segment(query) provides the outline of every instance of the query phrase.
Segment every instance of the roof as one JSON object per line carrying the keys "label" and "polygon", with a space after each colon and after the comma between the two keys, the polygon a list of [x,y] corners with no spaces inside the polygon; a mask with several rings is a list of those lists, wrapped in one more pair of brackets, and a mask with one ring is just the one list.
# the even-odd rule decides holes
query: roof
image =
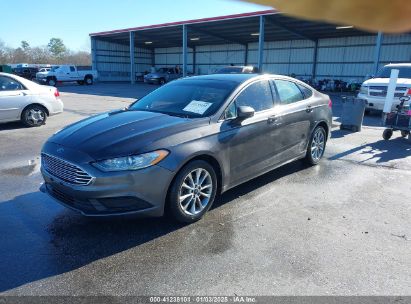
{"label": "roof", "polygon": [[209,74],[211,75],[206,75],[196,76],[184,78],[184,79],[191,80],[211,80],[226,81],[230,81],[238,83],[241,83],[255,77],[261,76],[261,74]]}
{"label": "roof", "polygon": [[[100,40],[105,40],[122,44],[129,44],[129,32],[135,32],[135,43],[136,47],[151,48],[173,47],[182,45],[182,25],[187,25],[188,29],[188,44],[190,48],[199,45],[212,45],[230,43],[245,44],[258,41],[259,23],[260,16],[265,16],[265,41],[291,40],[302,39],[314,40],[324,38],[369,35],[369,33],[355,28],[349,28],[336,29],[337,26],[329,23],[304,20],[291,17],[276,10],[267,10],[248,13],[182,21],[107,31],[89,34],[91,37],[95,37]],[[152,42],[147,45],[146,42]]]}

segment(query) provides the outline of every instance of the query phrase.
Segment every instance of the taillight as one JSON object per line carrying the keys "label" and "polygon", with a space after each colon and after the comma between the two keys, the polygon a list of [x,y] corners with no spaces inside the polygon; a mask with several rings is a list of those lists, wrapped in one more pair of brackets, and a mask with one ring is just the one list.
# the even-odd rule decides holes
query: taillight
{"label": "taillight", "polygon": [[406,95],[411,95],[411,87],[409,90],[408,88]]}
{"label": "taillight", "polygon": [[332,101],[333,100],[329,99],[328,106],[331,110],[332,107]]}
{"label": "taillight", "polygon": [[57,99],[60,95],[60,94],[58,90],[59,89],[55,89],[54,95]]}

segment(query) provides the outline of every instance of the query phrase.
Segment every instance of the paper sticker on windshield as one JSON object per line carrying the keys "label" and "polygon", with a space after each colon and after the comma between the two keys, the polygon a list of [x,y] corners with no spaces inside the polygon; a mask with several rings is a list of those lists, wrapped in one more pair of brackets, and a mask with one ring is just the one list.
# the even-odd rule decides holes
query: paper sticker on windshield
{"label": "paper sticker on windshield", "polygon": [[194,100],[193,99],[183,110],[183,111],[190,112],[202,115],[202,114],[206,112],[208,108],[212,105],[212,103]]}

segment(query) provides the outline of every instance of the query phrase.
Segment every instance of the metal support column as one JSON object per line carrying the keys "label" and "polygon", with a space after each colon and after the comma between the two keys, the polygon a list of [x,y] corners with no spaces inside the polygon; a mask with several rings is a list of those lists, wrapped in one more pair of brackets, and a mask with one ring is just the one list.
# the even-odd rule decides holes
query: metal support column
{"label": "metal support column", "polygon": [[244,65],[247,66],[248,64],[248,54],[249,48],[248,44],[249,43],[245,44],[245,52],[244,61]]}
{"label": "metal support column", "polygon": [[93,70],[97,70],[97,50],[96,39],[95,37],[91,37],[91,50],[92,68]]}
{"label": "metal support column", "polygon": [[192,47],[193,55],[193,74],[196,74],[196,46],[194,46]]}
{"label": "metal support column", "polygon": [[317,70],[318,54],[318,40],[317,38],[314,42],[314,49],[313,60],[312,75],[312,79],[313,81],[316,77]]}
{"label": "metal support column", "polygon": [[129,41],[130,49],[130,80],[131,84],[134,84],[135,82],[135,48],[134,44],[135,40],[135,33],[132,31],[130,31]]}
{"label": "metal support column", "polygon": [[265,20],[264,16],[260,16],[260,22],[259,39],[259,43],[258,62],[258,68],[260,72],[262,72],[264,55],[264,43],[265,25]]}
{"label": "metal support column", "polygon": [[183,46],[182,44],[183,52],[183,72],[183,77],[186,77],[187,75],[187,25],[184,24],[183,27]]}
{"label": "metal support column", "polygon": [[383,36],[382,32],[378,32],[376,39],[375,53],[374,62],[374,68],[373,72],[375,76],[376,75],[378,71],[379,64],[380,58],[381,47]]}
{"label": "metal support column", "polygon": [[154,67],[155,67],[155,51],[154,47],[151,51],[151,66]]}

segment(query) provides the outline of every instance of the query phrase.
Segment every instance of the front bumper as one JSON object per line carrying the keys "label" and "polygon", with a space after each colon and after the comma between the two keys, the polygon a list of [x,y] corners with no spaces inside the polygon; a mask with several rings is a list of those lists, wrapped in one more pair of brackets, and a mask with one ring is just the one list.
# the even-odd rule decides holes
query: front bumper
{"label": "front bumper", "polygon": [[[363,94],[358,94],[358,98],[359,98],[363,99],[367,101],[366,108],[366,109],[370,110],[374,110],[383,111],[385,103],[385,98],[378,98]],[[392,105],[392,111],[396,110],[396,106],[400,104],[400,102],[398,98],[395,98]]]}
{"label": "front bumper", "polygon": [[145,78],[144,81],[146,83],[159,84],[160,82],[160,78]]}
{"label": "front bumper", "polygon": [[47,79],[45,78],[35,78],[37,82],[42,83],[46,83],[47,81]]}
{"label": "front bumper", "polygon": [[[93,177],[92,182],[86,186],[70,184],[59,179],[51,174],[42,166],[41,172],[45,181],[40,190],[49,195],[61,204],[69,208],[77,211],[86,216],[106,216],[130,214],[141,214],[147,216],[161,216],[164,212],[164,206],[168,189],[173,177],[173,172],[158,166],[154,166],[144,169],[135,171],[113,172],[101,172],[88,163],[79,162],[75,162],[74,158],[82,159],[83,156],[77,157],[82,153],[74,151],[75,154],[69,159],[54,155],[53,156],[63,159],[77,165]],[[50,155],[50,151],[45,152]]]}

